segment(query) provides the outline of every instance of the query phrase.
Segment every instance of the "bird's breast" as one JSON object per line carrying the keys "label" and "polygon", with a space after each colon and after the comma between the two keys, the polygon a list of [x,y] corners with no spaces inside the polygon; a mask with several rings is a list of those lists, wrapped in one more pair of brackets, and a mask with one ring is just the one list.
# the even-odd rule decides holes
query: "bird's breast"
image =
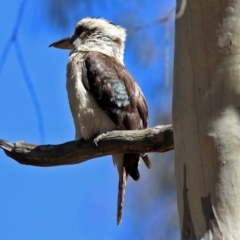
{"label": "bird's breast", "polygon": [[96,136],[96,135],[110,131],[116,128],[114,123],[112,121],[96,102],[91,93],[91,91],[86,90],[83,84],[82,79],[82,67],[83,59],[77,57],[69,61],[67,68],[67,88],[68,96],[70,107],[74,121],[76,132],[76,139],[84,138],[84,140],[88,140]]}

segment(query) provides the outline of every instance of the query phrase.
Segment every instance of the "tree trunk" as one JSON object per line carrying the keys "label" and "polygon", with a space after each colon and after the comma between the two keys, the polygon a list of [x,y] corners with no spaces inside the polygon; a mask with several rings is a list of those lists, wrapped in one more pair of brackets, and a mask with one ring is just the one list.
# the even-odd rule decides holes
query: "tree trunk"
{"label": "tree trunk", "polygon": [[174,84],[173,111],[173,119],[177,190],[178,205],[182,239],[240,239],[240,57],[239,53],[240,49],[240,1],[234,0],[193,0],[188,2],[184,15],[176,21]]}

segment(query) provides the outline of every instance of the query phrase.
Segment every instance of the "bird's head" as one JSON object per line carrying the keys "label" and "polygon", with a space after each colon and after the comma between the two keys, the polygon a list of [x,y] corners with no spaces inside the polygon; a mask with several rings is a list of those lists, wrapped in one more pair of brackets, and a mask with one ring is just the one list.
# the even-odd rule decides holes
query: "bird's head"
{"label": "bird's head", "polygon": [[62,49],[68,49],[71,51],[70,53],[94,51],[103,53],[109,56],[116,58],[119,62],[123,63],[124,45],[126,37],[126,33],[125,29],[110,22],[104,19],[100,18],[85,18],[77,23],[75,30],[72,36],[62,39],[51,44],[50,47],[54,47]]}

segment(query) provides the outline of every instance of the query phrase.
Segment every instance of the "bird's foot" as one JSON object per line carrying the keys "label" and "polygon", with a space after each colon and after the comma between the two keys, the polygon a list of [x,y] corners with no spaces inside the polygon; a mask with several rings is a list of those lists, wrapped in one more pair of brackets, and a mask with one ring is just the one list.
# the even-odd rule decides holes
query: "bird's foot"
{"label": "bird's foot", "polygon": [[107,133],[102,133],[104,134],[99,135],[95,138],[94,138],[93,142],[95,146],[98,146],[98,143],[101,139],[102,141],[102,139],[106,134]]}

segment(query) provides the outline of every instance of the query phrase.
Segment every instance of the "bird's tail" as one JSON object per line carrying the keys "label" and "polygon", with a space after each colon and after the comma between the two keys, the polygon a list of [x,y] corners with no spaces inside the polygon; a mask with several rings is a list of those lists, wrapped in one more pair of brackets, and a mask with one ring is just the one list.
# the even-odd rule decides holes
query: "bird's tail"
{"label": "bird's tail", "polygon": [[126,170],[123,165],[124,159],[124,154],[116,154],[114,155],[113,156],[113,161],[117,168],[119,176],[118,192],[117,203],[117,223],[119,226],[122,220],[123,208],[125,191],[127,180],[127,174]]}
{"label": "bird's tail", "polygon": [[115,154],[117,155],[113,155],[113,159],[114,163],[117,167],[119,175],[118,195],[117,204],[117,223],[119,226],[122,220],[123,210],[124,199],[127,180],[128,175],[130,175],[135,181],[139,179],[140,175],[138,169],[138,164],[140,155],[141,157],[148,168],[152,167],[151,166],[151,163],[147,154]]}
{"label": "bird's tail", "polygon": [[121,177],[119,173],[119,180],[118,191],[117,208],[117,225],[121,225],[120,224],[122,220],[123,208],[125,192],[127,181],[127,177],[126,170],[123,166]]}

